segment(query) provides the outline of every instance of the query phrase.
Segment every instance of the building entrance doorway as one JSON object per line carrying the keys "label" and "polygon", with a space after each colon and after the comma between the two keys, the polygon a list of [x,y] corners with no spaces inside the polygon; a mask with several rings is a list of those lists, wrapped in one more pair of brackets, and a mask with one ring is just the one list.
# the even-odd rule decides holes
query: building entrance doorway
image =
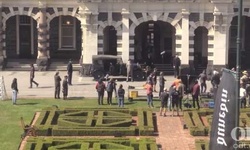
{"label": "building entrance doorway", "polygon": [[31,58],[32,54],[30,53],[32,53],[31,48],[32,50],[32,36],[31,38],[32,33],[33,21],[31,17],[27,16],[18,16],[17,18],[19,22],[19,58]]}
{"label": "building entrance doorway", "polygon": [[[117,32],[114,26],[107,26],[103,31],[104,35],[103,42],[103,54],[106,55],[117,55]],[[115,65],[117,63],[115,59],[105,60],[103,61],[104,65],[104,69],[107,70],[109,70],[110,66],[112,65],[110,64]]]}
{"label": "building entrance doorway", "polygon": [[206,68],[207,66],[208,58],[207,60],[208,52],[208,30],[204,27],[199,27],[195,30],[194,43],[194,67],[197,68]]}
{"label": "building entrance doorway", "polygon": [[[242,70],[250,69],[250,61],[248,60],[250,57],[250,27],[249,29],[250,23],[250,17],[244,16],[242,18],[242,37],[241,56],[241,66]],[[236,16],[235,16],[232,21],[231,24],[229,31],[230,32],[229,37],[229,44],[228,63],[228,67],[231,68],[236,68],[236,54],[237,46],[236,42],[237,36],[237,21],[238,17]]]}
{"label": "building entrance doorway", "polygon": [[175,47],[175,31],[174,27],[170,24],[166,22],[160,21],[150,21],[142,23],[140,25],[135,28],[135,37],[134,41],[135,45],[134,58],[135,56],[135,62],[144,63],[146,63],[146,65],[159,64],[171,64],[172,62],[172,56],[174,55]]}

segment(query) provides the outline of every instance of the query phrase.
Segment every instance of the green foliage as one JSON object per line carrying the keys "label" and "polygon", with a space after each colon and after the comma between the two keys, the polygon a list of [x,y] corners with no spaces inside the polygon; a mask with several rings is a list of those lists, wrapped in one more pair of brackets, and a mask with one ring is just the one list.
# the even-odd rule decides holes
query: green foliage
{"label": "green foliage", "polygon": [[67,149],[73,149],[86,150],[90,149],[101,150],[101,149],[114,150],[120,149],[127,150],[143,150],[148,149],[153,150],[157,150],[157,145],[155,139],[151,138],[142,138],[138,139],[132,138],[107,138],[103,139],[97,138],[50,138],[52,137],[44,138],[39,138],[33,137],[28,139],[26,146],[23,150],[31,150],[35,149],[38,150],[42,150],[46,149],[46,150]]}
{"label": "green foliage", "polygon": [[[45,98],[45,99],[39,98],[41,99],[20,99],[17,101],[17,105],[12,105],[11,101],[0,101],[0,123],[1,121],[0,128],[0,137],[1,149],[5,150],[9,149],[10,150],[18,149],[21,139],[21,135],[23,132],[22,128],[20,124],[20,117],[23,116],[25,124],[29,124],[34,116],[35,112],[41,112],[42,108],[51,109],[55,109],[50,107],[55,105],[61,108],[71,108],[67,111],[74,111],[74,108],[84,108],[89,109],[94,107],[100,109],[115,109],[119,107],[116,105],[107,105],[97,106],[97,98],[91,99],[80,99],[75,98],[74,100],[58,100]],[[133,116],[137,116],[136,111],[132,111],[132,109],[141,108],[148,108],[146,100],[142,101],[135,101],[131,103],[125,100],[125,108],[118,108],[121,110],[127,111],[126,108],[130,108],[132,112],[128,112]],[[39,129],[39,134],[43,135],[47,135],[47,129]],[[160,106],[160,102],[155,100],[154,105],[157,107],[153,110],[158,110],[157,106]],[[64,112],[58,112],[59,114]]]}

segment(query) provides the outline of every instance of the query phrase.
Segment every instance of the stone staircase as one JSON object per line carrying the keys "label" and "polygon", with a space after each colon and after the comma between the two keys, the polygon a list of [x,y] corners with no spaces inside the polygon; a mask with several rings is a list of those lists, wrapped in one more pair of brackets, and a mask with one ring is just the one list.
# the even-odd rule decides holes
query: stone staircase
{"label": "stone staircase", "polygon": [[[33,63],[37,71],[36,59],[9,59],[7,62],[6,66],[4,70],[7,71],[30,71],[30,64]],[[66,71],[67,69],[68,59],[54,59],[56,60],[52,60],[48,68],[48,71],[57,71],[55,70],[62,71]],[[73,59],[72,63],[73,65],[73,70],[75,71],[79,71],[81,67],[79,63],[78,65],[78,61],[74,61]]]}
{"label": "stone staircase", "polygon": [[[53,61],[52,59],[49,67],[48,70],[51,71],[57,71],[55,70],[62,71],[66,71],[67,69],[68,59],[53,59]],[[79,63],[78,64],[79,60],[72,60],[73,70],[75,71],[79,71],[81,67]]]}
{"label": "stone staircase", "polygon": [[35,68],[37,68],[36,61],[36,59],[8,59],[6,63],[6,65],[4,69],[6,71],[29,71],[30,69],[30,64],[33,63]]}
{"label": "stone staircase", "polygon": [[157,72],[164,72],[164,75],[174,75],[174,70],[172,65],[170,64],[154,64],[155,68],[157,68]]}

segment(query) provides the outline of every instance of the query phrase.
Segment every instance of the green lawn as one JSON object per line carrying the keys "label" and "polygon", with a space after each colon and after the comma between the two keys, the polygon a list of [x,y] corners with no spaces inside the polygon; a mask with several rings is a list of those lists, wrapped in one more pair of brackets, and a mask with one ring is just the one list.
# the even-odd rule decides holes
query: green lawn
{"label": "green lawn", "polygon": [[[21,135],[23,132],[20,122],[20,117],[22,116],[23,117],[26,124],[29,124],[33,117],[35,112],[39,111],[44,108],[49,107],[56,105],[60,108],[67,107],[75,108],[84,107],[98,107],[113,108],[118,107],[116,104],[111,106],[107,105],[99,106],[97,104],[97,99],[78,99],[76,98],[72,100],[66,100],[44,99],[22,99],[17,101],[17,105],[12,105],[11,101],[10,100],[6,101],[0,101],[0,146],[2,150],[16,150],[18,147],[20,143],[21,139]],[[129,102],[125,99],[125,107],[128,108],[135,108],[139,107],[144,108],[142,107],[147,108],[147,104],[146,100],[144,101],[139,101]],[[154,104],[156,107],[153,109],[158,111],[160,105],[160,101],[155,101]],[[106,103],[106,99],[104,99],[104,103]],[[113,99],[113,103],[117,101]]]}

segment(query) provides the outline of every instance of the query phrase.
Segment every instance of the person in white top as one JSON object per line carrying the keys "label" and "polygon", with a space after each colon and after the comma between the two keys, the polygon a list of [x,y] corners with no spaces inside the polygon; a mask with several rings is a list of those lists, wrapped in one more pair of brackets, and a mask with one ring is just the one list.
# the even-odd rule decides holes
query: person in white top
{"label": "person in white top", "polygon": [[240,91],[239,96],[240,94],[240,100],[241,108],[244,108],[242,107],[246,108],[246,89],[245,91],[244,86],[245,85],[241,84]]}

